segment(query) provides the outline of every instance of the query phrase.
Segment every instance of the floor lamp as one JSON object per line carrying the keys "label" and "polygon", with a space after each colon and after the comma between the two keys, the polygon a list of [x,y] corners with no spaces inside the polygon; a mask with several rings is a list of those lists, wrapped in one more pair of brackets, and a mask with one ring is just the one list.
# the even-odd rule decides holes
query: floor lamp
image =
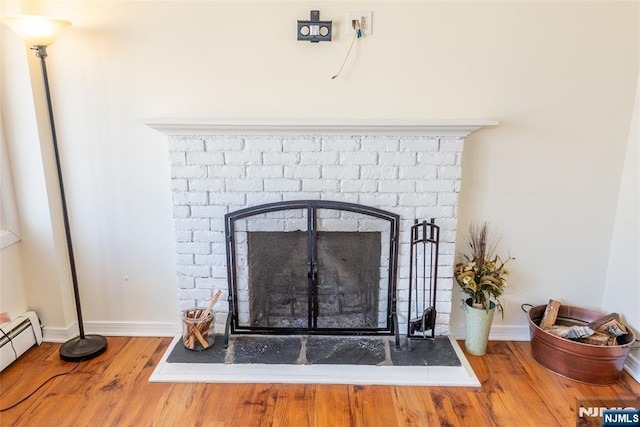
{"label": "floor lamp", "polygon": [[68,254],[70,266],[79,331],[79,337],[68,340],[60,348],[60,357],[66,361],[81,361],[91,359],[103,353],[107,348],[107,341],[105,337],[98,335],[85,335],[83,323],[75,262],[61,167],[48,78],[46,65],[47,47],[54,42],[59,32],[70,25],[70,22],[62,20],[30,15],[1,17],[2,22],[8,25],[35,53],[40,62],[46,98],[51,134],[61,198],[62,210]]}

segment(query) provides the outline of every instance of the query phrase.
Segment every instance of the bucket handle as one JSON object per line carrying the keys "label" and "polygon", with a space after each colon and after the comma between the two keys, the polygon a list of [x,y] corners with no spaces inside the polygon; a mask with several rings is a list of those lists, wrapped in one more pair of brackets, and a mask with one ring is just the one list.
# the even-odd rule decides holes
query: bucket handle
{"label": "bucket handle", "polygon": [[521,304],[521,307],[522,311],[528,314],[530,310],[530,309],[534,307],[532,304],[524,303],[525,304]]}
{"label": "bucket handle", "polygon": [[631,351],[632,350],[640,349],[640,340],[636,339],[633,344],[628,347]]}

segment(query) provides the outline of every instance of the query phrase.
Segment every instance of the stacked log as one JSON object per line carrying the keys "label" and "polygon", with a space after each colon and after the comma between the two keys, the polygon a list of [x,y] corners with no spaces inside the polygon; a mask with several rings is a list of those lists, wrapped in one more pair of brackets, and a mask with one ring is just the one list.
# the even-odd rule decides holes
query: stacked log
{"label": "stacked log", "polygon": [[561,303],[555,300],[551,299],[546,308],[542,319],[540,323],[540,328],[554,335],[571,340],[587,344],[603,346],[613,346],[618,345],[617,338],[628,333],[626,326],[620,321],[620,317],[618,313],[611,313],[597,320],[585,325],[578,325],[568,326],[556,324],[557,316]]}

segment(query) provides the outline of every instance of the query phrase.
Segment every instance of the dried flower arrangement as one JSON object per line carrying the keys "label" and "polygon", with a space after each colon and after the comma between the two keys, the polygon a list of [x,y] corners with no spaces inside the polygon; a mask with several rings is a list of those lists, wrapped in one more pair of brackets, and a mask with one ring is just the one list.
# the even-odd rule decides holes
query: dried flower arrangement
{"label": "dried flower arrangement", "polygon": [[456,264],[454,268],[454,276],[463,291],[470,296],[472,304],[488,311],[494,303],[499,312],[503,315],[503,305],[500,298],[503,294],[507,283],[506,277],[509,273],[506,264],[514,258],[510,256],[504,259],[494,253],[498,242],[489,243],[488,223],[482,223],[472,223],[469,227],[469,240],[470,252],[463,255],[464,261]]}

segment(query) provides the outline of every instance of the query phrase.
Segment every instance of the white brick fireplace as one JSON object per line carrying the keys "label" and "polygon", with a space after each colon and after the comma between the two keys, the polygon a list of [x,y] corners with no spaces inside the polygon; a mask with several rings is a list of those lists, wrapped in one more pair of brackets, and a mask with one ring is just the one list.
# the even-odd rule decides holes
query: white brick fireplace
{"label": "white brick fireplace", "polygon": [[482,126],[497,125],[492,121],[399,122],[299,122],[166,120],[147,121],[149,126],[167,135],[170,157],[177,258],[177,280],[180,309],[206,305],[216,290],[221,289],[223,294],[216,308],[216,330],[222,331],[226,315],[227,277],[224,215],[239,209],[274,202],[294,200],[328,200],[355,203],[389,211],[400,216],[397,298],[400,334],[406,333],[409,266],[409,230],[414,221],[433,218],[441,228],[438,279],[436,334],[448,334],[452,304],[452,267],[454,261],[458,195],[462,176],[461,163],[465,137]]}

